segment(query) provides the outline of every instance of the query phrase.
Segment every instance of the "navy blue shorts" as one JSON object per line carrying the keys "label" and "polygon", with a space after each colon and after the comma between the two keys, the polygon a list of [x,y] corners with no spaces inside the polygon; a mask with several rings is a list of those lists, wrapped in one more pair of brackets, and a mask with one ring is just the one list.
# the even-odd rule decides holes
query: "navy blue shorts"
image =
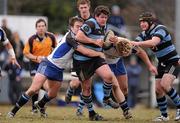
{"label": "navy blue shorts", "polygon": [[122,58],[120,58],[118,62],[114,64],[109,64],[109,68],[110,67],[112,72],[116,75],[115,76],[123,75],[127,74],[126,68],[125,67],[124,62]]}
{"label": "navy blue shorts", "polygon": [[39,64],[39,66],[37,72],[42,74],[46,76],[49,80],[59,81],[63,81],[63,69],[61,69],[56,66],[47,60],[43,61]]}

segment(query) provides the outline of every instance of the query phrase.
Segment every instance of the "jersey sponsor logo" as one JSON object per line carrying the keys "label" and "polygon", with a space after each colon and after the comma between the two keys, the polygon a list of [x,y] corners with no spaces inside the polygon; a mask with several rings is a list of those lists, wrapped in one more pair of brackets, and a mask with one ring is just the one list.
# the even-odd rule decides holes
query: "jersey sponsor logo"
{"label": "jersey sponsor logo", "polygon": [[85,32],[89,32],[89,30],[90,30],[88,26],[87,25],[83,27],[83,29]]}
{"label": "jersey sponsor logo", "polygon": [[161,62],[161,66],[166,67],[166,65],[165,64]]}

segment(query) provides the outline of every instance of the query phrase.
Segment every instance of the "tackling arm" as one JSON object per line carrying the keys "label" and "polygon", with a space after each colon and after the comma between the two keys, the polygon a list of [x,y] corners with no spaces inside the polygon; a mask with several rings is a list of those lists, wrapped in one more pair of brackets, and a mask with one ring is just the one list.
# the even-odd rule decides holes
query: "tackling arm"
{"label": "tackling arm", "polygon": [[148,56],[144,50],[142,48],[138,47],[137,47],[136,51],[137,49],[137,53],[136,54],[141,58],[148,68],[152,73],[157,75],[158,73],[156,68],[151,62]]}

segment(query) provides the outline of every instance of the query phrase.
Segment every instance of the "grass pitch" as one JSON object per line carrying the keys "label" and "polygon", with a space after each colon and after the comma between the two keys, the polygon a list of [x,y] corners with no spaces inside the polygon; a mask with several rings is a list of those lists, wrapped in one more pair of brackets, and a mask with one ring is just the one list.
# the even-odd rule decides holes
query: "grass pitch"
{"label": "grass pitch", "polygon": [[[2,105],[4,106],[0,106],[0,111],[2,114],[0,117],[0,123],[88,123],[92,122],[113,123],[151,123],[153,118],[154,118],[159,115],[159,111],[157,109],[147,108],[143,106],[138,106],[134,109],[132,109],[133,117],[133,119],[128,120],[124,119],[123,114],[122,116],[122,111],[118,109],[119,110],[110,109],[96,108],[94,109],[104,117],[106,121],[89,121],[88,118],[87,110],[84,110],[85,114],[85,116],[80,118],[76,117],[75,112],[76,112],[76,108],[74,107],[62,107],[52,106],[48,106],[47,110],[48,116],[48,118],[42,118],[38,115],[35,116],[31,114],[30,109],[32,108],[29,106],[25,106],[17,113],[15,117],[11,119],[7,118],[6,117],[7,112],[13,107],[11,106],[6,106]],[[175,121],[173,121],[175,114],[175,109],[171,109],[170,111],[169,109],[170,119],[169,123],[173,123]]]}

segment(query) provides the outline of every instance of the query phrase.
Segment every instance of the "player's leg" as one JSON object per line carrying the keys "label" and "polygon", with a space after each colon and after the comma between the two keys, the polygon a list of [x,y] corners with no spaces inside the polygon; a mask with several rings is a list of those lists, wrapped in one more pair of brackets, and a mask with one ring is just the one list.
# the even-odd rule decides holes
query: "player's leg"
{"label": "player's leg", "polygon": [[35,102],[35,106],[37,107],[40,112],[42,117],[47,117],[47,114],[45,112],[45,107],[44,107],[46,103],[50,101],[52,98],[56,97],[56,96],[61,85],[61,83],[63,80],[63,70],[57,67],[50,63],[45,61],[44,63],[40,62],[45,65],[42,67],[42,71],[39,70],[39,68],[38,68],[38,72],[43,73],[47,78],[47,82],[46,80],[48,88],[47,90],[48,90],[46,94],[45,94],[41,100]]}
{"label": "player's leg", "polygon": [[[29,66],[30,68],[30,73],[31,79],[32,81],[37,71],[39,64],[38,63],[30,62]],[[32,104],[32,108],[31,113],[33,114],[37,114],[38,112],[37,108],[34,106],[35,101],[39,100],[38,99],[38,96],[39,92],[36,92],[31,98]]]}
{"label": "player's leg", "polygon": [[82,95],[81,97],[88,109],[89,115],[89,120],[103,120],[103,117],[98,114],[94,111],[92,100],[91,91],[91,84],[92,84],[90,79],[93,75],[96,69],[95,64],[97,64],[97,63],[96,59],[85,61],[87,62],[82,62],[74,59],[73,64],[73,66],[77,74],[80,81],[81,81]]}
{"label": "player's leg", "polygon": [[118,81],[120,88],[124,95],[127,102],[128,90],[128,81],[127,72],[122,58],[120,59],[119,60],[116,64],[109,64],[109,66],[115,75]]}
{"label": "player's leg", "polygon": [[39,73],[37,73],[34,78],[32,83],[30,87],[26,92],[22,94],[11,111],[8,113],[8,117],[14,117],[17,112],[21,107],[27,103],[31,96],[35,94],[42,86],[46,79],[46,76],[43,75]]}
{"label": "player's leg", "polygon": [[169,120],[167,108],[167,100],[165,96],[165,93],[161,85],[161,79],[156,79],[156,83],[155,87],[156,85],[155,91],[156,89],[156,98],[159,109],[161,113],[162,114],[153,120],[155,121],[168,121]]}
{"label": "player's leg", "polygon": [[61,82],[52,80],[48,80],[46,81],[48,84],[48,88],[49,86],[48,91],[48,92],[44,94],[43,98],[40,100],[35,102],[36,109],[37,107],[40,112],[42,117],[47,117],[47,114],[45,112],[45,108],[46,110],[45,105],[47,103],[52,99],[56,97],[60,87],[61,87]]}
{"label": "player's leg", "polygon": [[176,77],[174,75],[170,74],[164,74],[161,82],[161,85],[165,91],[167,95],[168,95],[175,105],[177,109],[176,114],[175,120],[177,121],[180,120],[180,97],[176,90],[172,87],[173,81],[174,81]]}
{"label": "player's leg", "polygon": [[82,85],[81,83],[82,87],[82,97],[81,95],[82,99],[86,105],[88,109],[89,115],[89,120],[93,120],[92,121],[94,120],[98,121],[99,120],[103,120],[103,117],[98,114],[94,111],[92,99],[91,90],[91,80],[90,79],[82,81]]}
{"label": "player's leg", "polygon": [[66,103],[70,103],[71,99],[74,94],[75,90],[76,89],[80,86],[80,82],[78,78],[74,79],[73,78],[70,82],[70,83],[66,92],[65,99]]}
{"label": "player's leg", "polygon": [[[109,83],[111,83],[111,89],[112,88],[112,84],[113,84],[113,88],[115,96],[117,100],[115,100],[119,103],[118,106],[118,108],[120,104],[120,106],[123,111],[123,113],[126,119],[128,119],[132,117],[129,111],[129,108],[127,104],[127,101],[126,101],[124,96],[121,90],[120,89],[118,82],[115,76],[111,71],[108,65],[104,65],[102,66],[99,68],[98,68],[97,72],[99,76],[103,79],[104,83],[103,90],[104,88],[104,95],[105,95],[104,99],[105,101],[107,97],[108,100],[110,98],[110,94],[111,90],[110,91],[110,86],[107,85],[110,85]],[[110,82],[107,84],[106,82]]]}
{"label": "player's leg", "polygon": [[83,109],[85,105],[85,104],[82,98],[82,93],[80,93],[80,100],[77,108],[76,115],[79,116],[83,116]]}
{"label": "player's leg", "polygon": [[[37,92],[31,97],[32,103],[32,108],[31,112],[33,115],[38,113],[38,111],[34,104],[35,104],[35,103],[38,99],[39,91]],[[35,76],[31,76],[32,81],[34,77]]]}

